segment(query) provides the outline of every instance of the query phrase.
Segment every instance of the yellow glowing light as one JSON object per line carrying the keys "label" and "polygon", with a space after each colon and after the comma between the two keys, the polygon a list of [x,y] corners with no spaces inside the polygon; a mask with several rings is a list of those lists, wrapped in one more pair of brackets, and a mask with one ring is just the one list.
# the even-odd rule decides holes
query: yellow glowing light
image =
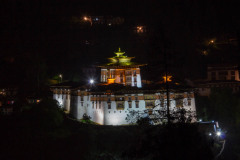
{"label": "yellow glowing light", "polygon": [[203,55],[207,55],[209,53],[205,50],[201,53],[203,53]]}
{"label": "yellow glowing light", "polygon": [[138,33],[142,33],[143,31],[143,27],[141,26],[137,26],[137,31]]}
{"label": "yellow glowing light", "polygon": [[85,16],[84,15],[83,20],[86,21],[90,22],[90,23],[92,27],[92,20],[90,16],[89,17]]}
{"label": "yellow glowing light", "polygon": [[122,58],[118,60],[120,61],[118,62],[123,63],[130,62],[131,58]]}
{"label": "yellow glowing light", "polygon": [[89,20],[86,16],[82,18],[86,21]]}
{"label": "yellow glowing light", "polygon": [[114,83],[115,81],[115,79],[107,79],[107,83],[110,84]]}
{"label": "yellow glowing light", "polygon": [[171,80],[172,76],[167,76],[167,79],[166,76],[163,76],[164,82],[166,82],[166,80],[169,82],[173,81]]}
{"label": "yellow glowing light", "polygon": [[122,55],[126,52],[122,52],[120,48],[119,48],[118,52],[116,52],[114,53],[118,56],[116,57],[126,57]]}

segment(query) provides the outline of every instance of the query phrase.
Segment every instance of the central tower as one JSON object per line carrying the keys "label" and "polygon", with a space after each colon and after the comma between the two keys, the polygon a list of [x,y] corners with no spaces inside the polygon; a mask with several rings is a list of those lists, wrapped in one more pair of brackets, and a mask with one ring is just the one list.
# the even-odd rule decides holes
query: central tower
{"label": "central tower", "polygon": [[100,66],[101,68],[101,82],[103,83],[110,84],[115,83],[122,84],[126,86],[127,85],[140,88],[142,87],[141,80],[140,70],[140,66],[142,66],[145,64],[138,64],[134,62],[131,62],[131,58],[132,59],[136,57],[128,57],[124,55],[125,53],[126,52],[122,52],[120,48],[119,49],[115,54],[116,56],[109,58],[110,62],[106,64]]}

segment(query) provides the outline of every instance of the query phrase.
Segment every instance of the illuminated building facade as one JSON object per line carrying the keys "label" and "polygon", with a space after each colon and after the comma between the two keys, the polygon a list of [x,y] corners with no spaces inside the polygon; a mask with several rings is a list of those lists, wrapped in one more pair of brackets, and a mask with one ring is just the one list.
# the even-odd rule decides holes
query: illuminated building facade
{"label": "illuminated building facade", "polygon": [[[166,93],[160,90],[152,90],[151,93],[143,90],[132,90],[131,92],[127,90],[123,91],[115,91],[107,90],[99,92],[91,92],[85,89],[81,89],[77,88],[73,89],[68,89],[61,87],[57,88],[52,88],[53,92],[53,98],[57,100],[61,106],[75,118],[81,120],[84,114],[90,116],[92,121],[102,125],[123,125],[135,122],[133,121],[128,121],[127,118],[131,111],[136,111],[140,113],[144,113],[151,118],[158,116],[159,111],[166,111]],[[171,113],[183,107],[186,111],[191,111],[191,116],[194,116],[196,111],[194,93],[192,92],[171,92],[169,98],[170,96],[170,103],[169,107]],[[193,122],[197,120],[194,117],[192,121]],[[157,121],[156,124],[160,124]]]}
{"label": "illuminated building facade", "polygon": [[129,86],[141,88],[142,87],[141,80],[140,70],[140,66],[143,66],[143,64],[138,64],[130,61],[135,57],[128,57],[123,54],[126,52],[121,52],[120,47],[118,51],[119,52],[115,52],[116,56],[109,58],[110,62],[110,63],[103,65],[99,66],[101,67],[101,82],[104,83],[108,84],[115,83],[122,84],[125,86]]}
{"label": "illuminated building facade", "polygon": [[[148,89],[142,88],[141,82],[140,69],[141,65],[131,62],[132,57],[124,56],[124,52],[119,49],[115,57],[109,58],[111,62],[101,66],[101,83],[97,84],[93,87],[86,87],[70,84],[60,84],[51,87],[53,94],[53,98],[59,102],[60,106],[78,120],[82,119],[84,114],[90,116],[92,121],[102,125],[123,125],[132,123],[136,123],[133,116],[131,121],[128,119],[130,114],[135,111],[142,114],[142,116],[147,116],[153,119],[157,116],[159,120],[165,117],[159,117],[159,113],[166,113],[167,99],[166,91],[162,89]],[[195,103],[194,93],[188,90],[186,91],[171,90],[169,94],[169,105],[170,113],[183,108],[187,111],[191,111],[191,116],[195,115],[196,108]],[[154,124],[159,124],[159,121],[155,121]],[[192,118],[192,122],[197,120]],[[125,87],[127,86],[133,86],[131,87]]]}

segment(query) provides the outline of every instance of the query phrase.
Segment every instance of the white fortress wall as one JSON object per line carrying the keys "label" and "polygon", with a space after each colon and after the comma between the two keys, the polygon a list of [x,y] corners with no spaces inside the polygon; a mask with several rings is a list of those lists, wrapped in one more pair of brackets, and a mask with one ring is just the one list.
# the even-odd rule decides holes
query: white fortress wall
{"label": "white fortress wall", "polygon": [[140,88],[142,87],[141,81],[141,77],[140,74],[137,74],[137,87]]}

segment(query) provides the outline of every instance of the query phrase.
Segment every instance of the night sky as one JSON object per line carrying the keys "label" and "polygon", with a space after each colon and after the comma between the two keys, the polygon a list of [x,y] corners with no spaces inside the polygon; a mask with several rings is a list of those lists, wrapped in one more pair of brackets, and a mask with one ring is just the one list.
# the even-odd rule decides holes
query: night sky
{"label": "night sky", "polygon": [[[182,1],[172,0],[156,1],[158,0],[138,1],[107,0],[101,1],[63,0],[49,0],[51,1],[29,0],[20,1],[16,0],[6,0],[1,2],[0,10],[1,14],[0,37],[0,74],[1,84],[35,84],[37,79],[39,83],[44,84],[46,79],[54,79],[59,73],[63,74],[65,80],[80,80],[83,76],[83,68],[94,66],[105,62],[106,58],[113,56],[113,52],[117,51],[119,46],[127,55],[136,57],[136,61],[143,63],[147,63],[149,67],[143,68],[143,73],[149,73],[142,76],[145,78],[151,80],[162,74],[163,68],[165,62],[163,54],[165,48],[167,55],[167,62],[169,66],[169,72],[179,79],[191,78],[203,78],[205,68],[207,64],[216,63],[239,63],[239,47],[240,25],[239,6],[235,1],[203,0],[186,0]],[[125,19],[123,24],[110,26],[104,25],[92,25],[81,22],[74,21],[74,18],[82,19],[83,16],[88,16],[121,17]],[[134,33],[134,28],[139,25],[146,26],[146,33],[142,34],[138,34]],[[212,38],[217,43],[213,46],[209,46],[208,43]],[[203,55],[202,50],[207,50],[209,55]]]}

